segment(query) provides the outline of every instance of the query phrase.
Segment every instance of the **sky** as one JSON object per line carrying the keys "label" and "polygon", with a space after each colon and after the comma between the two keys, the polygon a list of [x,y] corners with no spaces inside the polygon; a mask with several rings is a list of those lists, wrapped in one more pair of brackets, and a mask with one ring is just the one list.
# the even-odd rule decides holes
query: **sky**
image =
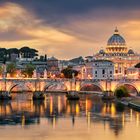
{"label": "sky", "polygon": [[121,35],[125,38],[128,48],[132,48],[135,52],[140,53],[140,0],[115,0],[117,1],[109,0],[0,0],[0,47],[11,48],[20,48],[24,46],[28,46],[35,49],[39,50],[39,54],[42,55],[47,54],[49,57],[54,56],[60,59],[70,59],[74,57],[83,56],[87,56],[92,55],[96,53],[101,49],[106,49],[107,41],[114,32],[115,27],[117,27]]}

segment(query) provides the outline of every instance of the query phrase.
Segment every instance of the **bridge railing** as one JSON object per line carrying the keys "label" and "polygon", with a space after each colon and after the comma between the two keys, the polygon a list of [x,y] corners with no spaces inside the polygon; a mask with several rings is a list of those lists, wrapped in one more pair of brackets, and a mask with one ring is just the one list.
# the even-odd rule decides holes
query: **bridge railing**
{"label": "bridge railing", "polygon": [[[43,81],[47,81],[58,82],[56,81],[60,82],[59,81],[61,82],[66,81],[70,81],[74,79],[60,78],[5,78],[7,79],[0,78],[0,81],[5,80],[10,80],[10,81],[14,80],[17,81],[15,80],[20,81],[25,80],[29,81],[27,80],[31,81],[30,80],[34,81],[37,80]],[[114,81],[127,82],[140,81],[140,79],[75,79],[76,81],[85,82],[93,82],[108,81]]]}

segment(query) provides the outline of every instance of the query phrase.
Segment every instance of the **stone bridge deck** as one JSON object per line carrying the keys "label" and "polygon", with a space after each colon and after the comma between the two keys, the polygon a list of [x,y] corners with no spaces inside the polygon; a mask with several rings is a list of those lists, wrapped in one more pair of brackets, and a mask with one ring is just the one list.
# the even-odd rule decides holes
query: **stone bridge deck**
{"label": "stone bridge deck", "polygon": [[[75,79],[50,79],[38,78],[40,79],[34,78],[7,78],[5,79],[0,79],[0,91],[6,91],[10,92],[14,87],[18,86],[25,87],[31,90],[32,91],[44,91],[49,90],[51,87],[60,85],[59,86],[63,87],[65,88],[61,90],[75,90],[79,91],[86,85],[94,85],[100,88],[102,92],[103,91],[110,91],[114,92],[119,86],[127,84],[133,86],[139,93],[140,91],[140,79],[120,79],[122,80],[118,79],[110,80],[112,79],[104,80],[99,80],[81,79],[83,80],[78,79],[74,80]],[[56,90],[58,90],[57,88]]]}

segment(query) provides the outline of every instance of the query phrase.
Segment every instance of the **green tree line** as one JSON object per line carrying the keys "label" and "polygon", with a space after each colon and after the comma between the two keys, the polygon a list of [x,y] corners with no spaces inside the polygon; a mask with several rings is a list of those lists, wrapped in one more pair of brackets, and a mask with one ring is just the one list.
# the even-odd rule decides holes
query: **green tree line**
{"label": "green tree line", "polygon": [[[31,78],[33,74],[33,72],[35,68],[36,67],[32,64],[26,64],[24,69],[21,70],[21,75],[23,75],[25,77],[30,77]],[[10,63],[6,65],[6,70],[9,75],[10,73],[10,77],[14,77],[17,73],[16,63]],[[1,77],[4,71],[3,67],[2,66],[1,64],[0,69],[0,73]]]}
{"label": "green tree line", "polygon": [[12,59],[11,58],[11,54],[17,54],[19,58],[20,53],[21,54],[23,58],[35,58],[33,57],[38,56],[37,52],[38,54],[38,50],[27,47],[29,46],[25,46],[19,49],[15,48],[5,49],[7,48],[0,48],[0,61],[4,61]]}

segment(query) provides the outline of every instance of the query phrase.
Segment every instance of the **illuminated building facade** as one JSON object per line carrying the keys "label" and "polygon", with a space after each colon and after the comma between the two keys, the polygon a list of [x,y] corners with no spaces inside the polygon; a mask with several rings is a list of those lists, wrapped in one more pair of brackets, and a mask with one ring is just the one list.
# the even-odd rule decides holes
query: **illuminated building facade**
{"label": "illuminated building facade", "polygon": [[[113,62],[114,64],[114,77],[115,79],[126,78],[130,78],[129,73],[130,72],[132,79],[134,75],[136,78],[137,76],[137,72],[138,71],[134,72],[134,69],[132,73],[129,71],[132,66],[132,69],[136,64],[140,62],[140,55],[136,53],[131,49],[128,49],[125,39],[120,35],[118,29],[116,28],[114,33],[109,39],[106,46],[105,50],[101,50],[96,54],[93,56],[93,60],[109,60]],[[129,67],[129,70],[128,69]]]}
{"label": "illuminated building facade", "polygon": [[55,76],[59,74],[60,74],[59,67],[59,60],[57,58],[53,57],[49,58],[47,60],[47,71],[50,76]]}
{"label": "illuminated building facade", "polygon": [[[92,56],[87,56],[86,59],[85,64],[80,71],[82,76],[80,77],[83,79],[108,79],[109,70],[110,71],[112,71],[111,73],[111,77],[109,76],[110,79],[120,79],[124,78],[131,79],[138,79],[140,76],[139,77],[139,72],[137,68],[134,66],[140,62],[140,55],[136,53],[131,49],[128,49],[125,39],[120,35],[118,29],[116,28],[113,35],[108,39],[106,48],[104,49],[99,50],[99,52]],[[108,62],[107,61],[113,64],[112,65],[110,68],[106,62]],[[106,70],[105,74],[102,74],[101,70],[102,71]],[[97,61],[99,63],[97,67],[96,65]],[[95,74],[98,73],[99,75]],[[111,67],[111,70],[110,69]]]}
{"label": "illuminated building facade", "polygon": [[114,79],[114,65],[112,61],[106,60],[95,60],[93,64],[93,79]]}

